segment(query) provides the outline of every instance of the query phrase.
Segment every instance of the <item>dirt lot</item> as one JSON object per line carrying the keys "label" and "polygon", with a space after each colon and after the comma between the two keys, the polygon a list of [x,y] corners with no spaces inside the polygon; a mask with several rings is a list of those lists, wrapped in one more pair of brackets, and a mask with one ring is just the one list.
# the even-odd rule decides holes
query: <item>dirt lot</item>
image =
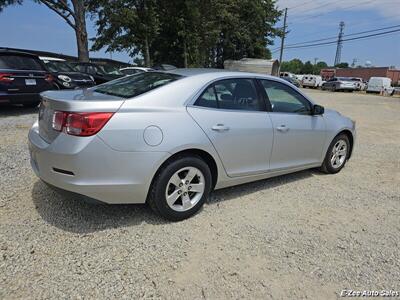
{"label": "dirt lot", "polygon": [[298,298],[337,299],[342,289],[365,290],[400,290],[400,99],[347,93],[334,93],[305,90],[322,105],[339,110],[357,121],[358,135],[354,155],[344,170],[336,175],[324,175],[316,171],[306,171],[214,192],[210,201],[196,217],[179,223],[168,223],[158,218],[145,206],[108,206],[88,204],[73,196],[60,196],[38,180],[30,169],[27,145],[27,132],[36,117],[36,111],[20,108],[0,107],[0,298],[123,298],[214,299],[233,298],[294,299]]}

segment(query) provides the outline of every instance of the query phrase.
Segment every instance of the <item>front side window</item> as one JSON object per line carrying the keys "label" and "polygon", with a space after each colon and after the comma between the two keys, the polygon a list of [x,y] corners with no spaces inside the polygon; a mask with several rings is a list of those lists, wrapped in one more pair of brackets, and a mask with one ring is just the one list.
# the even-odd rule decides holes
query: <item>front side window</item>
{"label": "front side window", "polygon": [[123,77],[119,79],[106,83],[92,89],[96,92],[115,96],[123,98],[131,98],[167,84],[176,80],[182,77],[181,75],[167,73],[149,72],[137,74],[133,76]]}
{"label": "front side window", "polygon": [[252,79],[228,79],[219,81],[209,86],[198,99],[195,104],[197,106],[225,109],[252,111],[258,111],[262,110],[261,100],[259,98]]}
{"label": "front side window", "polygon": [[311,110],[311,106],[308,100],[296,91],[287,85],[282,83],[270,80],[260,80],[264,88],[272,107],[272,112],[294,113],[305,114],[309,114]]}

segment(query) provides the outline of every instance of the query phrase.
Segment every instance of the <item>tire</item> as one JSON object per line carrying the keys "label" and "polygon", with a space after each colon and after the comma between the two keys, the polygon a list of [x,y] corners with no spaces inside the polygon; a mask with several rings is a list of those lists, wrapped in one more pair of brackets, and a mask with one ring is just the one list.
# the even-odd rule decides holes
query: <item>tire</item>
{"label": "tire", "polygon": [[38,102],[23,103],[23,105],[22,103],[23,107],[28,108],[35,108],[39,105],[40,101],[36,101]]}
{"label": "tire", "polygon": [[[147,201],[149,205],[155,213],[170,221],[180,221],[190,217],[197,213],[203,205],[207,199],[211,190],[212,181],[212,177],[210,169],[206,162],[197,156],[181,156],[168,163],[158,171],[151,185]],[[171,197],[168,204],[167,197],[168,195]],[[198,191],[194,192],[195,184]],[[193,178],[189,178],[194,174]]]}
{"label": "tire", "polygon": [[[350,143],[348,138],[345,134],[341,134],[336,136],[333,140],[328,148],[324,161],[320,169],[323,172],[329,174],[334,174],[339,172],[345,165],[349,157],[350,149]],[[334,155],[336,158],[338,159],[334,159]]]}
{"label": "tire", "polygon": [[333,92],[336,92],[336,87],[334,84],[331,88],[332,93]]}

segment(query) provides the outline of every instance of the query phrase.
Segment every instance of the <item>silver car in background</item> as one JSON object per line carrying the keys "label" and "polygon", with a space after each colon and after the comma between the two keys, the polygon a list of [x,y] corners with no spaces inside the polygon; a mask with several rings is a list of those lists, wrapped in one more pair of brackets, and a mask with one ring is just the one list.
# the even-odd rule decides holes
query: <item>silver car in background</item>
{"label": "silver car in background", "polygon": [[42,180],[51,185],[108,203],[148,203],[155,212],[170,220],[182,220],[196,213],[204,203],[212,189],[217,189],[316,167],[327,173],[338,173],[351,155],[355,138],[355,123],[339,113],[317,105],[293,85],[279,78],[250,73],[220,71],[209,69],[178,69],[170,71],[147,72],[125,77],[85,90],[43,92],[38,119],[29,132],[29,145],[32,169]]}

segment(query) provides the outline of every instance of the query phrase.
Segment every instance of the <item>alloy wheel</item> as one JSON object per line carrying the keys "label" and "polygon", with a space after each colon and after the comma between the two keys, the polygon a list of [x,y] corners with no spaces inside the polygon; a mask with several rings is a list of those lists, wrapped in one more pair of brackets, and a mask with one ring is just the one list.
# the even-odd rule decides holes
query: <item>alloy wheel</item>
{"label": "alloy wheel", "polygon": [[205,187],[205,181],[203,173],[198,169],[194,167],[185,167],[175,172],[169,180],[166,188],[165,195],[168,206],[175,211],[181,212],[190,210],[192,208],[200,201],[204,193]]}
{"label": "alloy wheel", "polygon": [[340,168],[344,163],[346,159],[347,155],[347,143],[343,140],[338,140],[333,147],[332,150],[330,159],[332,167],[336,169]]}

